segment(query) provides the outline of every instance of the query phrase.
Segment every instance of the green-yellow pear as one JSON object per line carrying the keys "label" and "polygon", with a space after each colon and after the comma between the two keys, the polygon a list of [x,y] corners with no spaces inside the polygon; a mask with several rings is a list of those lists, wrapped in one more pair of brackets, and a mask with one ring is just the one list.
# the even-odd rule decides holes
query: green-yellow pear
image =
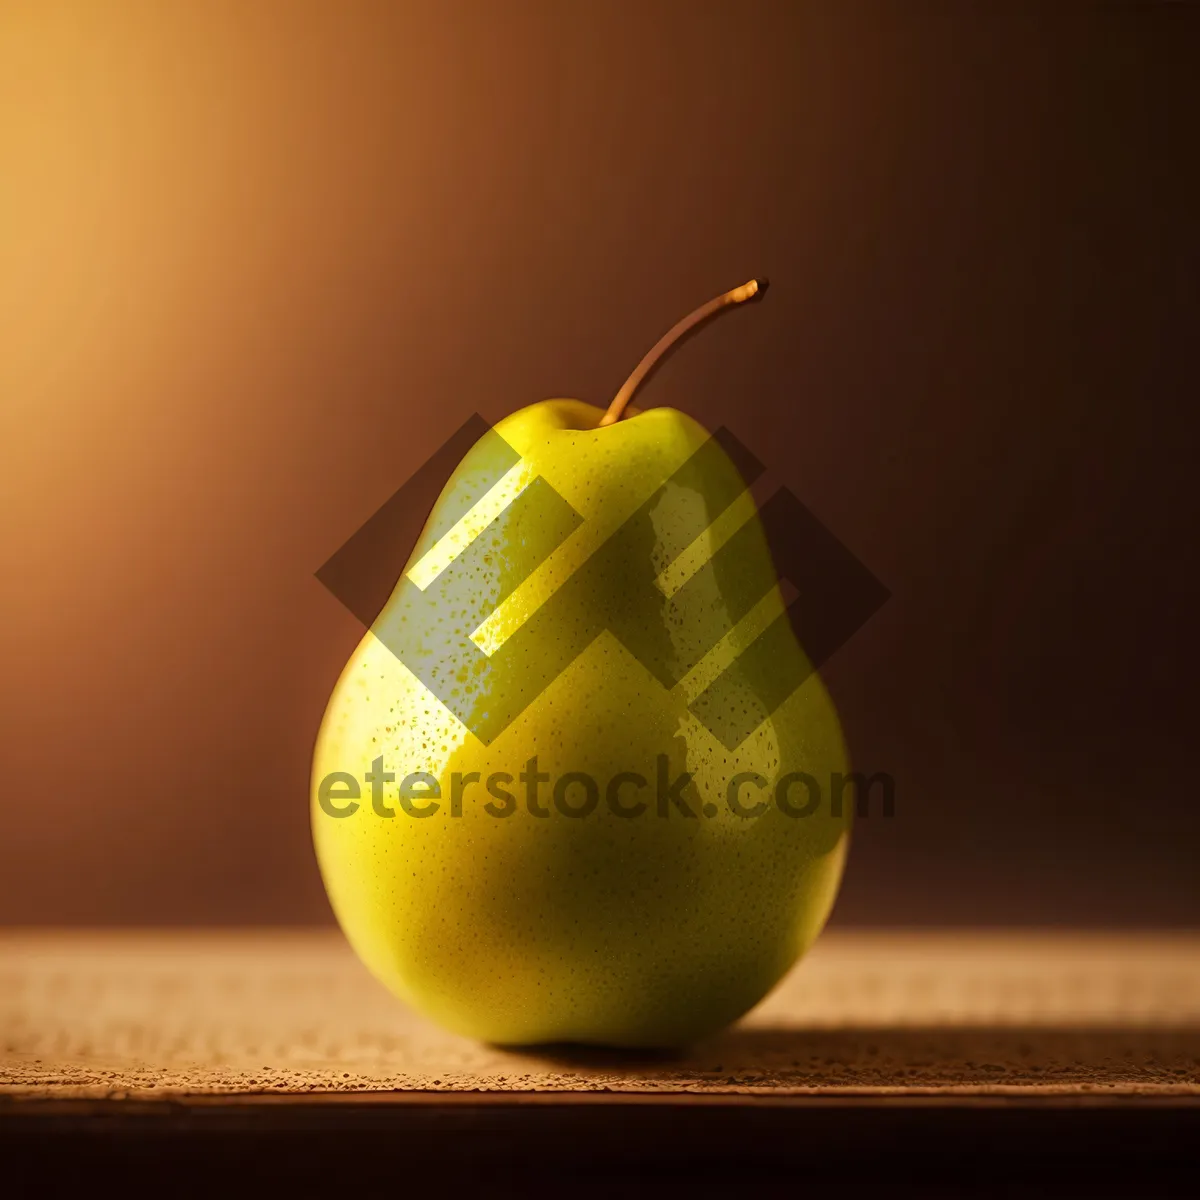
{"label": "green-yellow pear", "polygon": [[[312,820],[318,861],[337,920],[363,963],[396,995],[451,1030],[502,1045],[569,1042],[631,1047],[676,1047],[716,1031],[757,1004],[810,945],[829,914],[842,873],[851,816],[831,803],[831,780],[849,770],[835,708],[792,635],[754,501],[723,444],[679,410],[629,408],[630,397],[668,346],[703,319],[762,292],[754,280],[697,310],[652,349],[607,411],[577,400],[547,400],[506,417],[469,452],[444,489],[389,600],[342,672],[327,707],[314,754]],[[764,662],[777,676],[761,687]]]}

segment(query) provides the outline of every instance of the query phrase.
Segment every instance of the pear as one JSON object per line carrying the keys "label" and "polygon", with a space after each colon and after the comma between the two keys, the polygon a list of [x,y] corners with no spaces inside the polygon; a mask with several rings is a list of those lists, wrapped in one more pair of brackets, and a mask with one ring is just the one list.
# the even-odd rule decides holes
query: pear
{"label": "pear", "polygon": [[318,861],[335,916],[361,961],[396,995],[450,1030],[497,1044],[587,1043],[621,1047],[678,1047],[715,1032],[755,1006],[805,952],[828,918],[843,870],[851,816],[831,802],[831,781],[850,769],[834,705],[794,637],[747,478],[756,466],[739,448],[673,408],[633,409],[629,401],[666,351],[710,317],[763,293],[753,280],[697,310],[659,340],[606,410],[578,400],[550,399],[511,414],[479,440],[447,483],[389,600],[348,661],[328,702],[313,756],[312,824]]}

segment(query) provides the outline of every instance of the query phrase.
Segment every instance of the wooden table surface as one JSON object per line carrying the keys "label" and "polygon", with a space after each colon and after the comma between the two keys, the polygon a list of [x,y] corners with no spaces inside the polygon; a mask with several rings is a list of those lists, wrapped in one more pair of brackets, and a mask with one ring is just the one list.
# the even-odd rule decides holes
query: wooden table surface
{"label": "wooden table surface", "polygon": [[750,1144],[796,1147],[818,1137],[831,1146],[867,1136],[876,1148],[945,1144],[963,1136],[971,1145],[1097,1146],[1137,1130],[1142,1148],[1200,1134],[1200,935],[1154,934],[829,932],[770,997],[733,1029],[680,1055],[630,1054],[572,1049],[500,1050],[446,1034],[405,1009],[367,975],[335,931],[61,933],[0,933],[0,1120],[22,1146],[54,1144],[103,1127],[137,1138],[141,1129],[289,1131],[314,1146],[322,1130],[402,1129],[432,1147],[442,1134],[470,1132],[469,1146],[518,1152],[523,1138],[571,1144],[577,1158],[586,1132],[652,1158],[665,1152],[651,1134],[659,1121],[677,1148],[681,1129],[692,1161],[704,1160],[712,1130],[743,1129]]}

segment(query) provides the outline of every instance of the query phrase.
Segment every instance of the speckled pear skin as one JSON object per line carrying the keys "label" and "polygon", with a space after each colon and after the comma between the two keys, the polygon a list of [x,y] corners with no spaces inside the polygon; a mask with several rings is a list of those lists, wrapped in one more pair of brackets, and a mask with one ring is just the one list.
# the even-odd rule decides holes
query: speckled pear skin
{"label": "speckled pear skin", "polygon": [[[833,815],[827,792],[815,814],[797,819],[772,804],[752,819],[731,812],[726,791],[734,775],[751,771],[767,780],[766,791],[743,790],[744,804],[768,798],[781,775],[803,770],[826,786],[833,773],[850,770],[835,709],[815,671],[736,750],[728,750],[687,710],[688,701],[783,608],[764,540],[752,541],[744,571],[762,572],[757,624],[746,619],[691,674],[669,691],[610,633],[603,633],[486,746],[443,706],[386,646],[388,623],[401,620],[415,585],[406,575],[447,532],[446,512],[461,513],[482,494],[487,468],[471,452],[447,484],[384,611],[350,658],[330,698],[314,751],[312,821],[318,862],[337,920],[363,963],[395,994],[450,1030],[497,1044],[584,1043],[626,1047],[677,1047],[711,1034],[744,1014],[774,986],[818,935],[832,907],[844,864],[851,815]],[[523,460],[509,480],[514,490],[541,476],[584,520],[475,635],[490,651],[518,636],[542,604],[567,584],[619,525],[710,437],[696,421],[673,409],[654,408],[598,429],[601,410],[578,401],[554,399],[518,411],[495,428]],[[400,811],[397,782],[384,787],[391,818],[374,813],[366,783],[355,814],[333,819],[317,803],[318,784],[331,772],[347,772],[362,781],[378,756],[396,777],[427,771],[441,783],[440,809],[418,819]],[[590,774],[602,791],[617,772],[635,772],[649,781],[648,789],[618,793],[626,802],[648,801],[645,814],[622,817],[602,801],[586,818],[565,816],[552,802],[553,782],[569,771]],[[445,615],[472,625],[528,566],[498,543],[478,581],[479,611]],[[654,789],[665,755],[671,779],[690,771],[689,819],[669,804],[660,816]],[[479,782],[466,784],[456,805],[451,798],[453,775],[508,773],[515,812]],[[758,520],[747,492],[716,521],[713,535]],[[531,814],[519,775],[535,754],[545,816]],[[538,628],[546,639],[572,636],[573,610],[560,603]],[[625,598],[619,579],[588,594],[602,616],[617,613]],[[462,682],[473,704],[489,703],[487,669]],[[664,505],[656,536],[671,545],[671,505]],[[720,615],[724,585],[720,580],[704,603]],[[674,550],[643,546],[662,570]],[[682,505],[702,503],[698,494],[674,497]]]}

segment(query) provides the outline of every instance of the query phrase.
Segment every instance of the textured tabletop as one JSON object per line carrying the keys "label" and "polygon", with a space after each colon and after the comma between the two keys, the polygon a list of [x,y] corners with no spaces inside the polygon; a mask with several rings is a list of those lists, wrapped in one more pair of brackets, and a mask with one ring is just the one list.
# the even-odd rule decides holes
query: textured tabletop
{"label": "textured tabletop", "polygon": [[1200,1095],[1200,935],[961,934],[829,932],[772,995],[731,1031],[678,1057],[579,1051],[515,1052],[488,1047],[444,1033],[408,1011],[367,975],[336,931],[296,931],[0,934],[0,1091],[28,1098],[143,1098],[220,1093],[576,1092],[745,1095],[1081,1095]]}

